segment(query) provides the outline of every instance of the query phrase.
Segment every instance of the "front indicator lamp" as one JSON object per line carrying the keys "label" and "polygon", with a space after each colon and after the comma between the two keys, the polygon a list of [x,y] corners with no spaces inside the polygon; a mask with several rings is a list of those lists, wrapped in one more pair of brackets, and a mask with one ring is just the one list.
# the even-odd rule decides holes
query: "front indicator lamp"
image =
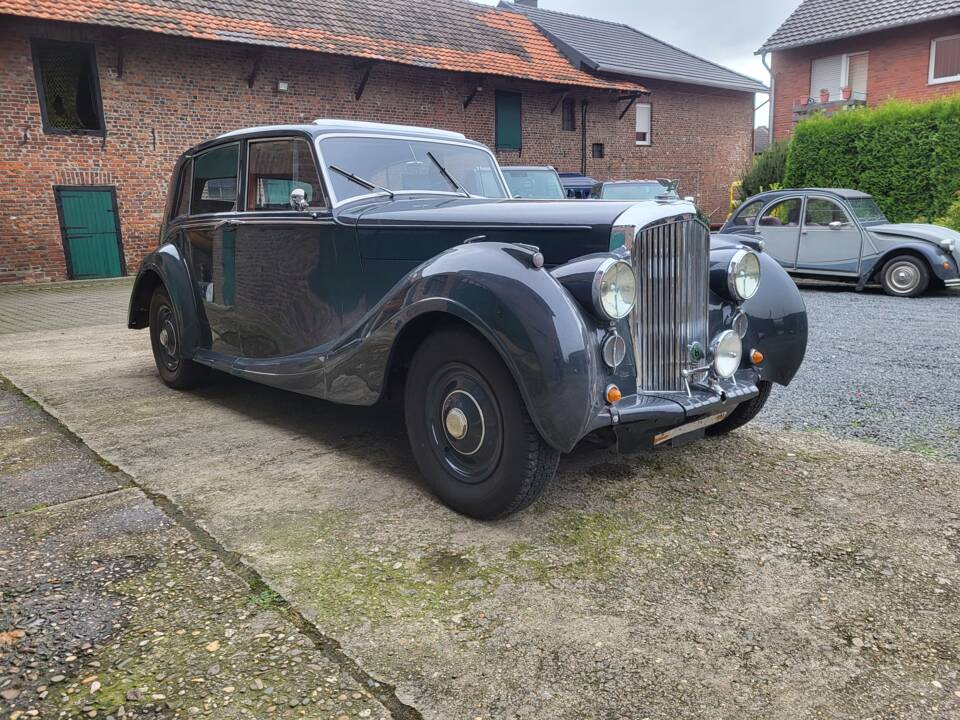
{"label": "front indicator lamp", "polygon": [[614,404],[618,402],[622,399],[622,393],[618,386],[611,384],[606,388],[605,395],[606,401],[610,404]]}
{"label": "front indicator lamp", "polygon": [[742,343],[740,338],[733,330],[726,330],[716,337],[711,346],[712,364],[714,373],[721,379],[728,379],[734,376],[741,364],[742,352]]}
{"label": "front indicator lamp", "polygon": [[600,265],[596,273],[593,286],[593,300],[596,311],[603,317],[612,320],[619,320],[627,316],[633,310],[636,299],[636,280],[631,265],[621,260],[609,259]]}
{"label": "front indicator lamp", "polygon": [[734,254],[728,266],[728,288],[732,299],[740,301],[748,300],[754,296],[759,288],[761,273],[760,259],[755,252],[740,249]]}

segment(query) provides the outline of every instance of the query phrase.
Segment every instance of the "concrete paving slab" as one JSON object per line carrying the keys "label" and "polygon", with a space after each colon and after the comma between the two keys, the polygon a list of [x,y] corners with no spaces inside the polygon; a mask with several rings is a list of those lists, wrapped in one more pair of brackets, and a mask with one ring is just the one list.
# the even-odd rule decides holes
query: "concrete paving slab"
{"label": "concrete paving slab", "polygon": [[157,379],[145,334],[105,325],[73,332],[25,334],[0,338],[0,370],[109,460],[148,487],[171,498],[228,548],[234,550],[370,673],[397,686],[398,696],[429,718],[700,718],[919,717],[960,714],[960,507],[960,467],[920,456],[813,435],[747,430],[725,439],[634,458],[587,450],[563,459],[557,480],[533,509],[500,523],[464,520],[437,503],[419,483],[396,411],[335,406],[226,378],[190,395],[169,391]]}

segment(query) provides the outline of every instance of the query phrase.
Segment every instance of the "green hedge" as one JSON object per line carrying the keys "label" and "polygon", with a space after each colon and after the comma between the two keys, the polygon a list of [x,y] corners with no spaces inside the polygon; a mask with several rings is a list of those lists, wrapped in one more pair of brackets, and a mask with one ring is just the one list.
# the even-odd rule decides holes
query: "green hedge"
{"label": "green hedge", "polygon": [[872,194],[892,222],[909,222],[919,218],[932,218],[944,216],[960,188],[960,95],[947,99],[921,104],[890,102],[876,108],[842,112],[831,117],[815,116],[797,125],[789,150],[785,182],[786,187],[840,187],[857,189]]}

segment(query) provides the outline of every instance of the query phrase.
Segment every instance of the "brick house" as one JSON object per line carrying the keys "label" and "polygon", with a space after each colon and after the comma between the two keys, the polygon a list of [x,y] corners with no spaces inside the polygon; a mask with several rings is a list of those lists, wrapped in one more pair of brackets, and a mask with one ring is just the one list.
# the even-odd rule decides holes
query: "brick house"
{"label": "brick house", "polygon": [[[309,15],[263,0],[228,5],[214,0],[163,0],[147,4],[108,0],[62,3],[55,0],[0,0],[0,281],[45,281],[133,273],[143,255],[156,245],[169,175],[179,153],[197,142],[237,127],[335,117],[426,125],[460,131],[493,147],[503,164],[553,164],[561,170],[585,170],[598,178],[643,175],[654,159],[657,174],[678,175],[690,165],[704,128],[724,117],[723,133],[749,150],[753,93],[689,95],[687,112],[662,117],[663,133],[677,136],[672,144],[637,146],[634,115],[623,110],[639,99],[654,97],[639,79],[597,72],[572,64],[529,18],[515,11],[458,0],[327,0]],[[700,175],[731,182],[750,158],[739,151],[699,164]],[[707,209],[722,204],[719,189],[701,182],[700,200]],[[570,101],[577,105],[575,130],[568,129]]]}
{"label": "brick house", "polygon": [[815,111],[836,112],[856,105],[876,105],[893,98],[912,101],[922,101],[960,92],[960,0],[915,0],[909,3],[898,0],[805,0],[757,52],[771,54],[772,88],[772,126],[775,140],[789,137],[796,123]]}

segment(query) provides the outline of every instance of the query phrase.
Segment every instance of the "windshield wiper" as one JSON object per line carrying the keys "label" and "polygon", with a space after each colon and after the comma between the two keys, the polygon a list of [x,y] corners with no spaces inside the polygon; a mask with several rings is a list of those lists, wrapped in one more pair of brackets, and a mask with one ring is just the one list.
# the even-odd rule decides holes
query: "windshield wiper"
{"label": "windshield wiper", "polygon": [[466,197],[471,197],[471,194],[456,180],[436,158],[431,151],[427,151],[426,155],[427,155],[444,177],[446,179],[461,193]]}
{"label": "windshield wiper", "polygon": [[395,193],[387,188],[379,186],[367,180],[337,166],[330,164],[328,168],[357,184],[369,190],[373,190],[385,193],[393,200]]}

